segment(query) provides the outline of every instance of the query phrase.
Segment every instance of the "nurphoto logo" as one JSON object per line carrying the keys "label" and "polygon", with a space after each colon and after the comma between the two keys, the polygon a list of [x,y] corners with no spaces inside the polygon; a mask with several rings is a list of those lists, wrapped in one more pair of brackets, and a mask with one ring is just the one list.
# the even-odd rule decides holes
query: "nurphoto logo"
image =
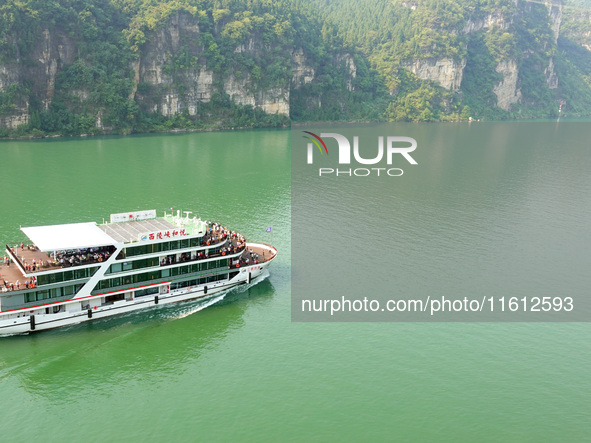
{"label": "nurphoto logo", "polygon": [[[399,136],[379,136],[377,142],[377,154],[373,157],[363,157],[360,152],[359,136],[353,136],[353,156],[355,164],[364,165],[376,165],[383,161],[385,156],[386,165],[391,166],[394,155],[399,154],[412,165],[418,164],[410,154],[417,148],[417,142],[414,138]],[[351,143],[347,137],[338,133],[322,133],[318,135],[308,131],[303,131],[306,135],[302,137],[309,140],[307,144],[307,164],[314,164],[314,152],[318,149],[321,155],[329,156],[329,151],[324,139],[329,138],[336,140],[338,147],[338,165],[351,165]],[[348,168],[340,168],[320,167],[318,176],[355,176],[384,175],[395,177],[403,175],[404,171],[400,168],[372,167]]]}

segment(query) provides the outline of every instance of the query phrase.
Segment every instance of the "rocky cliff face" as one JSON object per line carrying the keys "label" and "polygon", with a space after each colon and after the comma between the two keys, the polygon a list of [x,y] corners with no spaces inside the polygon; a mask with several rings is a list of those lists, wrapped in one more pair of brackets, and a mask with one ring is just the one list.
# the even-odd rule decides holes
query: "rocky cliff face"
{"label": "rocky cliff face", "polygon": [[36,63],[26,70],[24,77],[33,84],[32,94],[41,99],[44,108],[47,109],[52,102],[54,96],[56,79],[58,73],[64,66],[73,62],[76,55],[76,44],[70,37],[60,32],[52,32],[48,29],[44,29],[42,33],[42,38],[38,40],[31,57]]}
{"label": "rocky cliff face", "polygon": [[518,80],[518,71],[517,62],[514,60],[507,60],[499,63],[496,68],[496,72],[502,75],[503,79],[494,87],[493,91],[497,98],[497,106],[504,110],[509,110],[513,104],[520,102],[522,95],[517,86]]}
{"label": "rocky cliff face", "polygon": [[[333,108],[328,112],[315,114],[314,118],[329,118],[341,111],[340,118],[344,118],[347,100],[359,93],[378,94],[379,88],[356,77],[369,76],[365,63],[355,66],[361,56],[335,50],[312,48],[308,42],[284,36],[298,32],[296,26],[281,36],[282,22],[264,22],[270,18],[263,14],[254,21],[248,13],[192,12],[191,8],[152,18],[158,22],[118,23],[121,34],[102,44],[102,53],[108,52],[109,45],[117,48],[120,62],[115,71],[97,74],[96,61],[87,46],[98,42],[96,35],[87,38],[80,30],[83,21],[72,26],[40,24],[25,54],[16,53],[0,60],[0,128],[14,128],[52,114],[49,119],[59,120],[55,125],[43,127],[46,132],[58,131],[65,126],[76,126],[83,118],[85,131],[93,132],[92,121],[101,129],[117,128],[118,119],[128,119],[126,128],[144,128],[132,122],[139,106],[143,123],[161,125],[158,113],[167,118],[182,115],[194,116],[192,123],[211,115],[211,122],[219,117],[212,109],[223,108],[219,114],[253,112],[232,106],[231,102],[280,116],[305,115],[300,110]],[[378,71],[392,84],[396,84],[398,68],[403,67],[420,79],[432,81],[450,92],[461,93],[462,82],[477,77],[465,67],[485,59],[487,73],[495,71],[503,78],[499,81],[495,75],[484,83],[473,82],[488,95],[483,99],[492,108],[495,93],[497,107],[505,110],[522,101],[528,106],[535,106],[536,98],[528,94],[531,84],[545,80],[549,90],[559,87],[560,60],[552,58],[562,22],[562,6],[502,2],[498,8],[490,3],[475,8],[475,15],[439,31],[436,21],[430,28],[433,34],[413,36],[422,53],[409,47],[384,62]],[[534,34],[544,39],[533,52],[525,53],[520,41],[529,41],[525,33],[539,25]],[[407,0],[399,3],[407,13],[420,15],[425,2]],[[15,30],[12,35],[0,35],[0,43],[19,52]],[[121,43],[130,30],[144,32],[136,46]],[[446,112],[451,112],[455,94],[446,94]],[[484,45],[482,51],[473,50],[474,58],[468,55],[478,39]],[[425,54],[403,60],[397,57],[408,53]],[[495,51],[495,44],[511,47],[506,51]],[[528,14],[534,16],[531,27],[527,22]],[[131,63],[132,53],[138,46],[139,50]],[[394,59],[392,70],[386,63]],[[102,74],[102,83],[94,82]]]}
{"label": "rocky cliff face", "polygon": [[[202,60],[203,46],[187,43],[198,42],[200,33],[197,19],[189,14],[176,13],[169,20],[166,26],[156,31],[144,46],[140,58],[132,64],[136,86],[131,97],[147,110],[160,113],[167,117],[186,111],[191,115],[196,115],[200,104],[209,102],[213,91],[213,72],[207,69],[206,60]],[[188,59],[195,61],[189,66],[184,66],[179,70],[175,65],[174,56],[181,51],[181,47],[186,53]],[[143,85],[138,91],[138,85]]]}
{"label": "rocky cliff face", "polygon": [[[238,65],[230,70],[216,71],[203,43],[199,23],[199,17],[183,11],[172,13],[166,22],[149,35],[138,56],[129,66],[133,81],[133,87],[127,98],[136,102],[145,111],[170,117],[183,113],[193,116],[199,115],[200,107],[210,102],[215,93],[227,94],[234,103],[253,107],[269,114],[290,116],[290,94],[295,90],[314,81],[316,76],[315,71],[302,48],[291,48],[291,75],[285,77],[285,81],[273,83],[269,86],[261,86],[260,79],[253,79],[248,68]],[[0,63],[0,92],[6,92],[12,87],[22,88],[26,85],[32,86],[19,97],[15,98],[10,109],[4,109],[0,116],[0,128],[13,129],[30,121],[31,110],[29,97],[35,97],[38,110],[48,110],[53,101],[60,72],[75,61],[80,60],[75,41],[62,32],[43,29],[26,61],[21,59]],[[253,34],[245,43],[236,46],[234,54],[255,55],[270,49]],[[356,74],[356,68],[352,57],[347,54],[334,61],[335,65],[344,62],[349,75],[349,90],[353,90],[352,81]],[[94,108],[95,127],[104,130],[113,129],[104,125],[105,107]],[[90,96],[89,91],[81,88],[67,91],[83,106]],[[260,65],[263,78],[268,67]],[[221,26],[216,27],[216,32],[220,32]]]}
{"label": "rocky cliff face", "polygon": [[513,22],[512,18],[507,19],[501,12],[494,12],[496,13],[489,14],[482,18],[474,19],[468,19],[460,32],[462,34],[468,34],[476,32],[483,30],[487,30],[495,26],[501,29],[508,29]]}
{"label": "rocky cliff face", "polygon": [[[27,98],[23,96],[18,96],[13,102],[12,108],[0,115],[0,128],[4,128],[13,129],[22,124],[27,124],[29,120],[29,102]],[[20,67],[17,63],[0,64],[0,92],[7,92],[11,86],[20,86],[22,83],[22,75]]]}
{"label": "rocky cliff face", "polygon": [[[216,78],[213,71],[208,68],[208,61],[202,45],[193,43],[199,41],[198,19],[188,14],[177,13],[171,17],[167,25],[158,31],[145,45],[140,58],[133,67],[137,84],[151,85],[150,91],[159,90],[161,94],[155,99],[153,93],[145,94],[135,92],[133,97],[141,104],[148,107],[152,112],[159,112],[166,116],[171,116],[186,111],[191,115],[196,115],[201,104],[209,102],[216,89],[216,81],[222,83],[222,89],[235,103],[261,109],[270,114],[289,115],[290,82],[283,85],[264,89],[257,88],[249,73],[239,72],[231,72],[223,78]],[[308,65],[302,48],[292,51],[293,68],[292,73],[292,86],[297,88],[314,80],[314,68]],[[174,61],[174,55],[188,50],[196,65],[172,73],[170,67]],[[234,53],[255,53],[264,49],[255,38],[250,38],[248,43],[236,47]]]}
{"label": "rocky cliff face", "polygon": [[550,27],[553,33],[554,37],[554,43],[556,43],[559,36],[562,17],[562,10],[563,8],[561,4],[552,4],[546,3],[548,9],[548,13],[550,20]]}
{"label": "rocky cliff face", "polygon": [[7,90],[10,85],[15,84],[20,84],[20,79],[21,75],[18,63],[8,63],[6,64],[0,64],[0,90],[4,91]]}
{"label": "rocky cliff face", "polygon": [[252,81],[249,75],[238,80],[232,75],[224,80],[224,92],[236,103],[262,109],[264,111],[269,114],[289,115],[289,87],[283,87],[271,88],[264,90],[260,90],[253,92],[251,88]]}
{"label": "rocky cliff face", "polygon": [[15,104],[14,109],[10,112],[5,115],[0,116],[0,128],[15,129],[19,126],[25,124],[29,123],[29,104],[28,100],[20,100],[19,103]]}
{"label": "rocky cliff face", "polygon": [[53,33],[48,29],[43,29],[42,34],[33,47],[31,54],[25,59],[19,56],[12,63],[0,64],[0,92],[6,92],[11,87],[17,87],[23,92],[15,98],[14,105],[12,112],[0,116],[0,128],[14,129],[20,125],[29,123],[30,117],[30,101],[29,96],[33,96],[41,102],[43,108],[47,110],[53,99],[57,74],[64,66],[73,62],[76,51],[75,42],[68,36],[63,33]]}
{"label": "rocky cliff face", "polygon": [[353,79],[356,78],[357,72],[357,68],[354,59],[350,54],[347,53],[343,54],[338,54],[336,58],[336,64],[344,64],[345,68],[348,73],[347,82],[347,88],[350,92],[354,90],[353,83]]}
{"label": "rocky cliff face", "polygon": [[414,60],[412,63],[403,65],[415,75],[421,79],[426,80],[430,80],[439,83],[439,85],[446,89],[455,91],[459,90],[461,83],[464,69],[466,65],[466,58],[458,62],[450,58],[445,57],[440,59],[431,59]]}
{"label": "rocky cliff face", "polygon": [[[463,58],[457,61],[449,57],[437,58],[415,59],[402,65],[409,70],[420,79],[434,81],[447,90],[456,91],[460,90],[464,69],[466,65],[466,59]],[[480,18],[466,20],[465,24],[461,30],[453,32],[464,35],[487,30],[493,27],[497,27],[500,29],[508,29],[512,23],[512,19],[507,19],[501,12],[496,12]]]}
{"label": "rocky cliff face", "polygon": [[558,76],[555,70],[553,58],[550,58],[548,67],[545,69],[544,74],[545,75],[547,84],[549,89],[554,89],[558,88]]}
{"label": "rocky cliff face", "polygon": [[[11,86],[20,88],[23,92],[15,98],[13,110],[9,113],[0,116],[0,128],[13,129],[20,125],[28,123],[30,118],[30,105],[29,94],[34,96],[41,101],[43,108],[47,109],[53,100],[57,73],[66,65],[74,60],[76,48],[74,41],[64,33],[53,33],[48,29],[44,29],[40,38],[35,44],[32,51],[25,60],[18,55],[16,60],[10,63],[0,64],[0,92],[6,92]],[[29,89],[28,94],[24,92],[24,88]]]}
{"label": "rocky cliff face", "polygon": [[[550,26],[554,36],[554,44],[556,44],[560,33],[560,28],[562,17],[562,5],[551,5],[547,4],[548,12],[550,19]],[[554,64],[554,60],[552,56],[549,61],[548,66],[544,72],[546,79],[547,84],[550,89],[554,89],[558,88],[558,77],[555,71]]]}
{"label": "rocky cliff face", "polygon": [[292,52],[293,68],[292,83],[292,87],[297,88],[305,84],[307,84],[313,81],[315,77],[315,72],[314,68],[309,65],[302,49],[298,47],[298,49]]}
{"label": "rocky cliff face", "polygon": [[[414,59],[402,65],[420,79],[434,81],[447,90],[456,91],[460,89],[466,64],[466,58],[457,61],[449,57],[442,57],[438,58],[424,58]],[[497,98],[497,106],[504,110],[509,110],[513,105],[521,102],[522,94],[519,87],[520,81],[519,62],[513,57],[506,57],[498,62],[494,71],[502,75],[502,80],[494,86],[493,91]],[[461,29],[452,30],[452,33],[461,37],[476,33],[487,33],[494,32],[498,35],[503,32],[510,36],[515,34],[517,18],[524,18],[518,14],[529,13],[516,9],[512,16],[498,11],[479,18],[468,18]],[[556,44],[559,35],[562,16],[562,5],[553,5],[547,4],[548,25],[553,35],[553,41],[544,45],[544,50],[549,50],[549,45]],[[549,89],[558,89],[558,76],[555,70],[553,57],[548,57],[546,68],[542,68]],[[525,6],[525,11],[531,12],[531,6]],[[523,57],[530,57],[526,52]]]}

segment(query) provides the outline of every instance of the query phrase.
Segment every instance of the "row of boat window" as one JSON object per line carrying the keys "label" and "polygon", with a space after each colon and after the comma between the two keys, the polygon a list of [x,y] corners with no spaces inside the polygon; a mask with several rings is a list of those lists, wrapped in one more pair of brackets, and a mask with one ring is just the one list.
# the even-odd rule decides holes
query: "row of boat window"
{"label": "row of boat window", "polygon": [[188,273],[197,272],[219,268],[228,266],[228,259],[223,259],[219,260],[215,260],[206,262],[197,263],[187,266],[183,266],[174,268],[164,269],[161,271],[163,277],[174,276]]}
{"label": "row of boat window", "polygon": [[[151,267],[159,266],[161,264],[158,257],[150,257],[152,258],[141,259],[127,262],[119,263],[115,263],[110,266],[106,273],[107,274],[116,273]],[[209,250],[209,255],[214,255],[219,253],[220,249],[219,247],[217,248],[213,248]],[[184,260],[195,260],[198,258],[189,258],[190,254],[186,253],[187,258]],[[204,269],[210,269],[209,267]]]}
{"label": "row of boat window", "polygon": [[[76,294],[80,290],[83,285],[70,285],[70,286],[41,290],[25,294],[25,303],[28,303],[69,296]],[[227,279],[229,274],[219,274],[206,277],[178,282],[171,284],[170,289],[174,290],[182,288],[195,286]],[[139,297],[158,293],[158,288],[148,288],[135,291],[135,297]]]}
{"label": "row of boat window", "polygon": [[175,240],[167,242],[148,244],[126,248],[122,250],[120,254],[117,258],[119,259],[141,255],[156,253],[164,251],[175,250],[191,247],[200,246],[202,237],[195,238],[180,240]]}
{"label": "row of boat window", "polygon": [[[35,302],[74,295],[81,289],[83,285],[69,285],[69,286],[40,290],[25,294],[25,303]],[[227,279],[229,274],[219,274],[206,277],[178,282],[171,284],[171,290],[195,286]],[[135,297],[139,297],[158,293],[158,288],[148,288],[135,291]],[[122,278],[111,279],[114,286],[120,286]],[[145,281],[139,279],[135,282]],[[183,274],[189,272],[180,272]],[[156,273],[147,273],[149,274],[158,274]],[[147,274],[143,277],[149,277]],[[160,278],[155,276],[153,278]]]}
{"label": "row of boat window", "polygon": [[39,290],[25,294],[25,303],[40,301],[50,299],[74,295],[81,289],[83,285],[71,285],[67,286],[49,289]]}
{"label": "row of boat window", "polygon": [[96,267],[80,269],[74,269],[62,272],[43,275],[39,275],[37,278],[37,286],[39,286],[66,281],[68,281],[91,277],[99,268],[98,266]]}
{"label": "row of boat window", "polygon": [[124,272],[142,268],[158,266],[159,264],[159,257],[152,257],[154,258],[143,259],[121,263],[112,264],[106,272],[106,274]]}
{"label": "row of boat window", "polygon": [[[37,278],[37,286],[41,286],[49,284],[57,283],[91,277],[100,267],[91,267],[93,268],[74,269],[62,272],[43,275],[39,275]],[[157,266],[160,264],[158,257],[154,257],[123,263],[116,263],[110,266],[109,270],[105,273],[116,273]],[[212,269],[219,266],[207,266],[207,262],[199,265],[198,271],[208,269]],[[209,251],[213,255],[219,252],[219,248],[214,248]],[[189,240],[181,240],[185,241]]]}
{"label": "row of boat window", "polygon": [[95,289],[102,290],[120,286],[128,285],[153,280],[191,273],[219,268],[228,266],[228,259],[222,259],[201,263],[196,263],[191,265],[172,268],[126,276],[124,277],[116,277],[100,281]]}
{"label": "row of boat window", "polygon": [[187,287],[191,287],[195,286],[227,279],[228,274],[220,274],[201,278],[197,279],[189,280],[173,283],[170,285],[170,289],[173,290]]}
{"label": "row of boat window", "polygon": [[136,298],[153,294],[157,294],[159,292],[159,288],[157,287],[150,287],[152,288],[148,288],[140,290],[136,290],[135,292],[135,296]]}

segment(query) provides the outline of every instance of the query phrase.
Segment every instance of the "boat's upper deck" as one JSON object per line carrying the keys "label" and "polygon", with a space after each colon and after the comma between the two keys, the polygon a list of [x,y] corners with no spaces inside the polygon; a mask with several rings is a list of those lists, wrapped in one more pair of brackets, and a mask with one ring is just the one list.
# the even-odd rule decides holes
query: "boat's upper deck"
{"label": "boat's upper deck", "polygon": [[103,224],[98,226],[100,229],[118,243],[131,243],[141,241],[162,239],[188,235],[204,235],[207,231],[207,223],[200,219],[168,215],[163,218],[155,218]]}
{"label": "boat's upper deck", "polygon": [[223,246],[229,237],[245,240],[242,236],[227,229],[216,223],[209,223],[194,217],[189,219],[189,212],[182,218],[179,210],[176,216],[167,213],[163,218],[155,218],[155,211],[145,211],[141,213],[117,214],[111,216],[111,222],[100,225],[93,223],[79,223],[63,225],[44,226],[20,229],[33,241],[33,244],[23,244],[13,247],[6,245],[8,256],[5,260],[0,259],[0,291],[7,289],[11,290],[26,289],[25,284],[33,284],[36,274],[64,268],[84,266],[103,263],[115,252],[117,244],[126,244],[142,243],[148,241],[160,242],[189,236],[201,238],[200,245],[207,246]]}
{"label": "boat's upper deck", "polygon": [[112,238],[119,243],[129,243],[138,241],[142,235],[147,233],[164,231],[178,229],[177,225],[174,224],[165,219],[156,219],[103,224],[98,226],[100,229]]}
{"label": "boat's upper deck", "polygon": [[112,246],[98,247],[59,251],[50,253],[42,251],[34,245],[22,245],[13,247],[6,245],[6,249],[9,255],[0,260],[0,292],[5,292],[4,288],[11,290],[25,289],[34,282],[37,273],[67,268],[92,265],[98,265],[107,260],[116,248]]}

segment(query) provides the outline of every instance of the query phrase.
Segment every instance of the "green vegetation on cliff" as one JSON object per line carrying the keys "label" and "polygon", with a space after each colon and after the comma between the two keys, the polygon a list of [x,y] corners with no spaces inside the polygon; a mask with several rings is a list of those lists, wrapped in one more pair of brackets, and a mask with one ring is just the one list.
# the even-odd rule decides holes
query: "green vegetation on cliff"
{"label": "green vegetation on cliff", "polygon": [[[253,0],[246,2],[231,0],[112,0],[108,2],[93,0],[58,2],[47,0],[9,0],[0,10],[0,75],[10,87],[0,87],[0,135],[19,134],[69,134],[113,132],[125,133],[188,128],[256,127],[286,125],[290,116],[302,119],[378,119],[382,114],[374,104],[385,91],[375,73],[354,52],[348,53],[310,9],[289,0]],[[7,121],[20,112],[29,116],[28,123],[11,130]],[[294,69],[310,70],[310,78],[293,83]],[[346,61],[354,59],[354,74]]]}
{"label": "green vegetation on cliff", "polygon": [[[444,120],[469,116],[488,119],[542,117],[556,117],[560,103],[568,102],[564,109],[571,115],[591,115],[590,86],[583,81],[591,73],[582,66],[588,55],[580,45],[585,44],[591,51],[590,1],[584,0],[554,1],[554,7],[540,2],[504,0],[395,0],[388,2],[373,0],[314,0],[326,20],[336,24],[339,37],[349,45],[358,47],[371,61],[371,66],[379,72],[392,96],[384,117],[395,120]],[[441,87],[451,74],[456,74],[457,83]],[[556,42],[555,30],[565,34]]]}
{"label": "green vegetation on cliff", "polygon": [[289,124],[289,120],[379,120],[422,121],[548,117],[556,116],[560,102],[568,115],[591,115],[591,14],[587,0],[571,0],[561,7],[520,0],[275,0],[71,0],[63,3],[50,0],[5,0],[0,8],[0,136],[17,135],[125,133],[183,129],[278,126]]}

